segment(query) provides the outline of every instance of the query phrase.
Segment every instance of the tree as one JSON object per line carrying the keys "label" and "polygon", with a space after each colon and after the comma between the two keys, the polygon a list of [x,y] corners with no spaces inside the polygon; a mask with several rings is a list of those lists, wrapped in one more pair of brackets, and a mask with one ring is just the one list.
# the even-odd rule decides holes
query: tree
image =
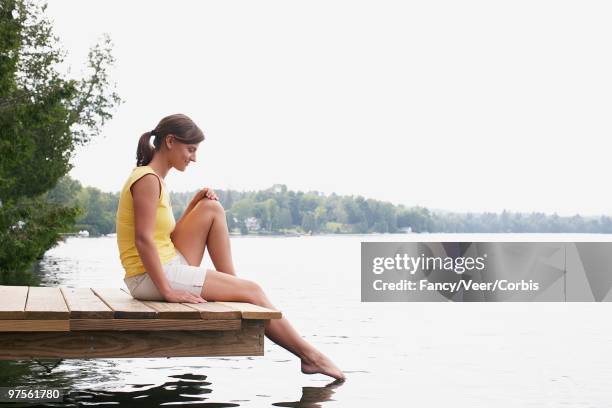
{"label": "tree", "polygon": [[70,159],[76,147],[87,144],[93,137],[98,136],[104,123],[112,117],[111,110],[121,101],[109,81],[108,69],[114,61],[111,52],[112,44],[107,35],[89,51],[86,76],[77,80],[59,72],[59,67],[63,62],[66,54],[55,37],[49,19],[44,15],[46,4],[29,0],[1,0],[0,9],[0,279],[3,283],[16,282],[26,269],[59,239],[59,232],[73,224],[79,212],[76,208],[48,200],[45,194],[71,169]]}
{"label": "tree", "polygon": [[302,221],[302,214],[299,207],[301,198],[304,194],[301,192],[296,193],[290,190],[289,195],[288,204],[292,219],[292,225],[301,225]]}
{"label": "tree", "polygon": [[301,226],[302,228],[305,232],[316,231],[316,222],[314,214],[311,212],[306,212],[308,213],[304,214],[303,219]]}
{"label": "tree", "polygon": [[328,220],[327,217],[327,211],[324,205],[320,204],[315,210],[313,215],[314,215],[316,230],[318,232],[319,232],[322,225],[323,227]]}
{"label": "tree", "polygon": [[269,229],[271,222],[271,220],[268,206],[267,206],[265,201],[263,202],[258,202],[254,204],[253,209],[253,215],[259,222],[261,226],[262,230]]}
{"label": "tree", "polygon": [[232,213],[235,215],[238,220],[245,220],[253,215],[253,211],[254,201],[250,198],[243,198],[245,199],[238,200],[231,208]]}
{"label": "tree", "polygon": [[227,226],[229,232],[232,232],[233,230],[237,225],[236,220],[235,222],[234,216],[231,210],[226,210],[225,213]]}
{"label": "tree", "polygon": [[273,231],[277,230],[279,223],[278,221],[279,207],[277,203],[274,199],[268,199],[262,204],[264,205],[268,220],[268,223],[267,227],[268,231]]}
{"label": "tree", "polygon": [[288,229],[292,227],[292,218],[290,210],[287,208],[281,208],[279,213],[278,220],[278,225],[280,229]]}
{"label": "tree", "polygon": [[419,206],[408,209],[404,209],[397,217],[397,223],[399,227],[411,227],[413,231],[418,232],[430,231],[432,223],[431,218],[431,214],[428,209]]}
{"label": "tree", "polygon": [[82,214],[76,221],[79,230],[83,229],[88,230],[90,234],[96,235],[103,234],[107,234],[115,232],[115,218],[119,197],[119,193],[105,193],[94,187],[88,187],[83,189],[77,194],[78,200],[78,205],[82,210]]}

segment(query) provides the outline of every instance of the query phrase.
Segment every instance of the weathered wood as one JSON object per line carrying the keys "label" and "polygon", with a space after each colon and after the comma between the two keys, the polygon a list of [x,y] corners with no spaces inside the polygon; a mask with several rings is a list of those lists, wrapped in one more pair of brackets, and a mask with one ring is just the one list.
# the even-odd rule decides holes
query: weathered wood
{"label": "weathered wood", "polygon": [[28,295],[25,310],[25,314],[24,319],[28,320],[35,319],[69,319],[69,311],[62,294],[59,288],[55,287],[29,287]]}
{"label": "weathered wood", "polygon": [[36,319],[38,320],[0,320],[0,332],[22,332],[55,331],[70,331],[70,320],[66,319],[54,320]]}
{"label": "weathered wood", "polygon": [[[140,301],[144,304],[152,309],[157,310],[158,318],[169,319],[201,319],[199,312],[180,303],[175,303],[151,301]],[[216,319],[220,319],[217,316]]]}
{"label": "weathered wood", "polygon": [[108,319],[113,318],[114,312],[89,288],[77,288],[59,287],[62,293],[70,313],[70,318],[77,319]]}
{"label": "weathered wood", "polygon": [[137,300],[124,290],[113,288],[107,289],[0,286],[0,359],[45,358],[112,358],[251,355],[263,355],[264,323],[266,319],[281,318],[281,312],[249,304],[237,302],[210,302],[197,304],[144,301]]}
{"label": "weathered wood", "polygon": [[27,299],[28,290],[28,286],[0,286],[0,299],[2,300],[0,303],[0,319],[25,319],[25,307]]}
{"label": "weathered wood", "polygon": [[255,305],[249,303],[237,302],[217,302],[217,303],[231,308],[240,311],[243,319],[278,319],[282,318],[282,313],[279,311]]}
{"label": "weathered wood", "polygon": [[241,326],[241,320],[203,320],[199,319],[96,319],[70,319],[70,330],[77,331],[86,331],[105,330],[128,331],[141,330],[156,331],[195,330],[211,330],[215,331],[226,330],[240,330]]}
{"label": "weathered wood", "polygon": [[[159,314],[159,318],[192,318],[199,317],[203,319],[241,319],[242,315],[240,311],[223,305],[218,302],[192,303],[172,303],[164,302],[140,301],[144,304],[156,310]],[[128,290],[122,288],[122,290],[131,296]],[[185,314],[175,313],[177,311]]]}
{"label": "weathered wood", "polygon": [[195,304],[188,303],[184,303],[184,305],[192,309],[196,309],[202,319],[241,319],[241,313],[240,311],[221,304],[218,302],[208,302],[204,303],[193,303]]}
{"label": "weathered wood", "polygon": [[263,346],[264,326],[263,321],[244,321],[241,330],[223,331],[127,331],[123,332],[109,331],[32,332],[26,336],[22,333],[0,333],[0,360],[43,358],[120,358],[153,357],[212,356],[232,356],[263,355]]}
{"label": "weathered wood", "polygon": [[[157,317],[161,319],[199,319],[201,314],[181,303],[173,303],[161,301],[145,301],[141,300],[141,302],[158,313]],[[127,289],[121,288],[124,292],[131,296],[131,295]],[[224,319],[224,317],[220,316],[219,317],[215,317],[215,319]]]}
{"label": "weathered wood", "polygon": [[114,318],[157,318],[158,312],[144,304],[140,301],[135,299],[130,295],[118,288],[92,288],[93,292],[111,309],[114,311]]}

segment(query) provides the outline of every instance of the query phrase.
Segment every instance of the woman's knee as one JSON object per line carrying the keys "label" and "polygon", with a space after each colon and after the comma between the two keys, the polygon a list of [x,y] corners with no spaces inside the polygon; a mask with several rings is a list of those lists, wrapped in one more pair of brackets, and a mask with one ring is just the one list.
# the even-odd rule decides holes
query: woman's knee
{"label": "woman's knee", "polygon": [[265,294],[263,290],[259,284],[253,281],[248,280],[244,280],[245,282],[245,292],[247,296],[249,303],[258,304],[263,302],[265,298]]}
{"label": "woman's knee", "polygon": [[212,212],[217,213],[226,213],[222,205],[218,200],[203,199],[198,202],[194,208],[195,210],[202,211],[208,213]]}

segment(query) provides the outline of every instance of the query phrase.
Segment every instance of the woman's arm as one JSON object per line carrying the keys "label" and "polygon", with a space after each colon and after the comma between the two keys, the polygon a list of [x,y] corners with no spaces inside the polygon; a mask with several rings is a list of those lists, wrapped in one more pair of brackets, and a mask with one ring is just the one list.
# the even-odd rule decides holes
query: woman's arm
{"label": "woman's arm", "polygon": [[133,184],[131,188],[133,200],[135,232],[135,243],[142,262],[146,270],[162,295],[171,289],[163,272],[161,263],[158,252],[153,239],[157,208],[157,204],[161,188],[157,176],[150,174],[144,176]]}
{"label": "woman's arm", "polygon": [[140,257],[145,269],[162,295],[168,301],[184,301],[197,303],[204,300],[186,291],[175,291],[171,288],[167,279],[163,271],[162,266],[156,246],[153,237],[156,220],[157,204],[161,190],[160,182],[156,176],[152,174],[147,174],[133,184],[131,188],[133,200],[135,231],[135,244]]}

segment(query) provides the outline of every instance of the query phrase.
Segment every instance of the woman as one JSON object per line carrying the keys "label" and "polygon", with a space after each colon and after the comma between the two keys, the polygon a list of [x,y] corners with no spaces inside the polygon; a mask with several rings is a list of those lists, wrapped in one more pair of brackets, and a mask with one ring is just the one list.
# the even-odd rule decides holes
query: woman
{"label": "woman", "polygon": [[[204,188],[195,195],[179,220],[175,223],[164,179],[171,168],[184,171],[191,161],[196,162],[196,150],[205,136],[190,118],[179,113],[162,119],[152,131],[144,133],[140,138],[137,150],[137,165],[123,187],[120,197],[117,215],[117,237],[121,261],[126,272],[124,280],[134,298],[144,300],[155,300],[171,302],[201,303],[208,301],[231,301],[246,302],[274,309],[261,287],[254,282],[236,277],[231,255],[230,243],[224,210],[212,189]],[[300,358],[302,372],[307,374],[322,373],[341,380],[345,379],[344,374],[325,356],[302,338],[284,317],[265,322],[265,333],[268,338]],[[216,270],[200,267],[206,246]],[[149,142],[154,136],[153,147]]]}

